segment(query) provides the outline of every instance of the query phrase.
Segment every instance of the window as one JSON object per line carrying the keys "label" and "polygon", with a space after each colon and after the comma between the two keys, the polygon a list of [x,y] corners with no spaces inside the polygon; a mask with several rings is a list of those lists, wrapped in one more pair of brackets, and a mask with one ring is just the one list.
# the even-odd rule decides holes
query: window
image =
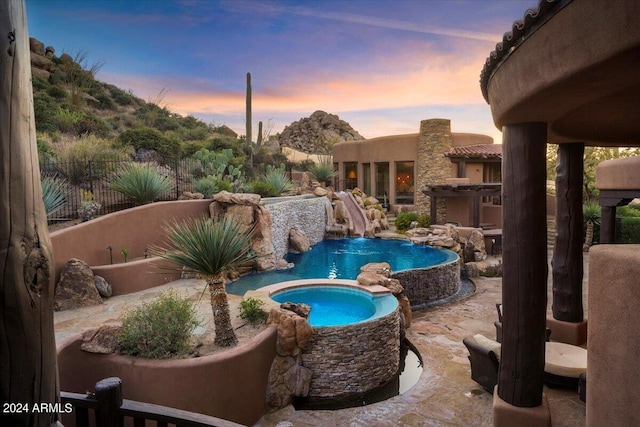
{"label": "window", "polygon": [[357,162],[344,162],[344,190],[353,189],[357,187]]}
{"label": "window", "polygon": [[365,163],[361,166],[363,167],[363,190],[365,194],[370,195],[371,195],[371,164],[369,163]]}
{"label": "window", "polygon": [[389,162],[381,162],[379,163],[375,163],[375,196],[380,202],[384,202],[388,203],[389,189]]}
{"label": "window", "polygon": [[396,178],[396,195],[395,200],[397,204],[414,204],[414,162],[410,161],[405,162],[395,162]]}

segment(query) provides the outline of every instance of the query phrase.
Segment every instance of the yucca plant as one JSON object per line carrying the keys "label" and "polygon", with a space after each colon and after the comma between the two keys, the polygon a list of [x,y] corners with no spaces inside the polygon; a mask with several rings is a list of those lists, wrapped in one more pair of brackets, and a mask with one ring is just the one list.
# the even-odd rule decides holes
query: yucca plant
{"label": "yucca plant", "polygon": [[585,240],[583,245],[583,249],[586,253],[591,246],[593,242],[594,234],[594,226],[600,224],[601,208],[597,203],[593,202],[589,202],[583,205],[583,220],[586,225]]}
{"label": "yucca plant", "polygon": [[156,200],[165,192],[171,190],[173,183],[171,178],[160,173],[153,167],[130,164],[121,169],[114,180],[109,184],[110,188],[124,195],[131,200],[134,204],[139,205],[150,203]]}
{"label": "yucca plant", "polygon": [[282,165],[278,168],[268,165],[264,176],[262,181],[268,184],[272,184],[275,188],[279,194],[285,193],[293,189],[293,184],[289,176],[287,176],[284,165]]}
{"label": "yucca plant", "polygon": [[66,196],[66,189],[67,185],[66,181],[57,179],[50,177],[46,177],[41,180],[43,199],[46,215],[49,217],[61,209],[67,203]]}
{"label": "yucca plant", "polygon": [[313,165],[314,166],[309,167],[309,171],[317,181],[323,184],[330,179],[336,176],[337,172],[334,170],[331,156],[319,156],[319,160],[318,163]]}
{"label": "yucca plant", "polygon": [[151,253],[181,266],[193,273],[197,273],[205,277],[210,294],[210,300],[213,313],[215,329],[215,343],[221,346],[234,346],[238,342],[231,323],[230,311],[225,286],[224,274],[228,269],[244,265],[253,260],[256,256],[251,247],[253,230],[246,230],[242,223],[232,217],[202,218],[188,220],[182,223],[175,223],[167,228],[168,241],[165,248],[152,247]]}

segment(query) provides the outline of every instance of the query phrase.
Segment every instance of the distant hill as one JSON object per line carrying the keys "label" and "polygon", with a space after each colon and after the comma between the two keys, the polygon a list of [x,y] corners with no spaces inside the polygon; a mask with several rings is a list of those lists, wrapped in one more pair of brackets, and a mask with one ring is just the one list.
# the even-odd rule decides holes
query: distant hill
{"label": "distant hill", "polygon": [[307,153],[312,154],[331,154],[331,148],[334,144],[339,142],[363,140],[364,138],[345,121],[340,119],[337,115],[331,114],[319,110],[312,113],[310,117],[301,119],[292,123],[276,136],[278,142],[281,147],[287,147]]}

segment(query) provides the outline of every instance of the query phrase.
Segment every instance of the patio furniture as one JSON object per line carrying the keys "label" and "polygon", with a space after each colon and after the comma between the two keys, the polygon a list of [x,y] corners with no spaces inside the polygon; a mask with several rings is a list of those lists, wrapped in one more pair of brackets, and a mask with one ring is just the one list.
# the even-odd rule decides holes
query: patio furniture
{"label": "patio furniture", "polygon": [[497,342],[478,334],[471,337],[464,338],[463,341],[469,352],[469,359],[471,366],[471,378],[492,394],[497,383],[499,366],[499,362],[501,345]]}
{"label": "patio furniture", "polygon": [[583,348],[565,343],[555,342],[547,342],[545,353],[545,383],[552,387],[557,386],[569,388],[578,389],[578,383],[580,375],[586,373],[587,367],[587,350]]}
{"label": "patio furniture", "polygon": [[[496,331],[496,341],[502,344],[502,317],[503,319],[502,310],[502,304],[497,302],[496,308],[498,315],[498,321],[495,321],[494,324]],[[545,334],[545,338],[546,342],[550,341],[551,334],[552,332],[550,328],[546,328]]]}

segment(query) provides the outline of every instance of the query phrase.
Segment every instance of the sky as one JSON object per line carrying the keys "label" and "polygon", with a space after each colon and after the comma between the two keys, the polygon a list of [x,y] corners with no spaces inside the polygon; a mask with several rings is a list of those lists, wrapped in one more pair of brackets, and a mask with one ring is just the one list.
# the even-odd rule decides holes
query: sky
{"label": "sky", "polygon": [[270,124],[273,134],[280,132],[289,124],[318,110],[338,115],[366,138],[418,132],[421,119],[450,118],[453,132],[485,133],[501,143],[501,134],[493,124],[490,111],[480,92],[479,76],[486,58],[515,20],[522,18],[527,8],[537,7],[537,0],[319,0],[313,1],[99,0],[26,0],[29,33],[47,46],[54,46],[56,55],[86,53],[86,65],[101,64],[96,78],[183,115],[192,115],[214,125],[227,125],[241,135],[245,134],[246,72],[252,75],[253,135],[257,133],[257,121]]}

